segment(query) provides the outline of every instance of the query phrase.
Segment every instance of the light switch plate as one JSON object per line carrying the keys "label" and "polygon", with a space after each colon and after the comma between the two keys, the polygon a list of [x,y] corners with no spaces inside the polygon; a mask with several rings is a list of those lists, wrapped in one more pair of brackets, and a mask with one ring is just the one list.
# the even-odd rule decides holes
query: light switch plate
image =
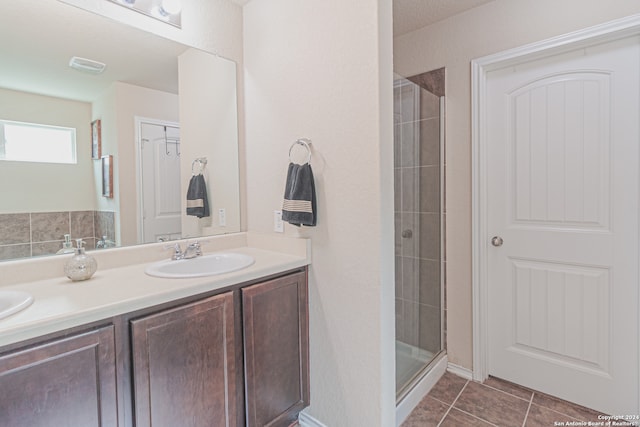
{"label": "light switch plate", "polygon": [[226,211],[224,208],[220,208],[218,211],[219,221],[219,226],[223,227],[226,226]]}
{"label": "light switch plate", "polygon": [[274,231],[276,232],[283,233],[284,231],[284,224],[282,220],[282,211],[276,210],[274,212]]}

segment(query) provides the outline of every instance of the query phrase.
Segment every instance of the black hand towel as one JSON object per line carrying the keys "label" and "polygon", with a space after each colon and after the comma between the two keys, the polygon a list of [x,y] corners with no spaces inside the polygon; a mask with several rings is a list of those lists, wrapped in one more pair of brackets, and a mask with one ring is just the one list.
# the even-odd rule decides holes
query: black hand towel
{"label": "black hand towel", "polygon": [[209,210],[209,206],[207,196],[207,191],[205,181],[203,175],[199,174],[191,177],[187,192],[187,203],[186,214],[200,218],[207,217],[210,215]]}
{"label": "black hand towel", "polygon": [[301,165],[290,163],[288,170],[285,189],[283,208],[282,215],[282,220],[296,226],[315,226],[317,219],[317,211],[315,187],[313,173],[309,163]]}

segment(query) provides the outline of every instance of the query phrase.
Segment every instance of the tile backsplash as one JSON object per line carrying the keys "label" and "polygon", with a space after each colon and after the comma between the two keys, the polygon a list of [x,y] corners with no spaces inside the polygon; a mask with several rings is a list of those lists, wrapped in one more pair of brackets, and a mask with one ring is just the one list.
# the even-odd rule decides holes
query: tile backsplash
{"label": "tile backsplash", "polygon": [[86,249],[94,249],[97,242],[103,236],[115,241],[115,212],[95,211],[66,211],[64,212],[48,212],[0,214],[0,260],[6,260],[41,256],[54,254],[61,249],[65,234],[70,234],[72,239],[82,238],[86,243]]}

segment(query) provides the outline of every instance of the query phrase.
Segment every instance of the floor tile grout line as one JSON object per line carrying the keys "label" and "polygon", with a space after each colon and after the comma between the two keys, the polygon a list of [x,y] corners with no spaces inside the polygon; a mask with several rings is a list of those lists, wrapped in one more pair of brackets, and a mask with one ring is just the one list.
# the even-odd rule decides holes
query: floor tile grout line
{"label": "floor tile grout line", "polygon": [[449,406],[452,404],[450,403],[449,403],[440,399],[434,397],[430,395],[428,395],[430,398],[435,400],[447,406]]}
{"label": "floor tile grout line", "polygon": [[[491,390],[501,392],[502,395],[510,396],[527,403],[527,407],[521,427],[526,427],[530,415],[532,415],[532,420],[536,420],[536,414],[534,406],[574,421],[581,421],[583,418],[570,415],[564,412],[537,400],[537,394],[543,397],[547,396],[554,401],[564,402],[571,405],[575,406],[579,409],[583,409],[588,412],[598,412],[586,407],[581,407],[572,403],[534,390],[523,388],[523,390],[531,393],[528,399],[512,393],[490,385],[478,382],[477,384],[486,387],[486,391]],[[466,416],[469,416],[491,426],[498,427],[494,423],[472,413],[466,411],[455,406],[470,383],[476,381],[466,380],[464,385],[450,404],[445,401],[432,396],[428,396],[435,401],[443,405],[446,409],[436,426],[442,427],[442,423],[446,420],[453,410],[461,412]]]}
{"label": "floor tile grout line", "polygon": [[484,423],[488,424],[495,427],[499,427],[497,425],[485,419],[471,413],[463,410],[459,408],[451,408],[456,410],[468,415],[481,421]]}
{"label": "floor tile grout line", "polygon": [[[577,421],[581,421],[580,419],[572,415],[569,415],[563,412],[561,412],[546,405],[544,405],[537,403],[533,403],[533,399],[535,396],[535,391],[534,394],[532,398],[532,404],[550,411],[562,416],[569,418],[572,420]],[[567,402],[570,403],[572,402]]]}
{"label": "floor tile grout line", "polygon": [[454,405],[456,403],[460,396],[466,388],[469,382],[469,380],[467,380],[462,388],[445,413],[442,417],[440,421],[437,425],[437,427],[441,427],[441,424],[450,412]]}
{"label": "floor tile grout line", "polygon": [[[527,411],[527,417],[532,404],[546,409],[556,413],[563,416],[567,417],[573,420],[580,421],[580,419],[573,416],[565,413],[546,405],[534,402],[536,394],[542,395],[544,393],[532,390],[528,390],[531,394],[531,398],[529,400],[529,407]],[[480,384],[489,388],[506,394],[519,399],[525,401],[528,399],[525,399],[512,393],[505,391],[484,383]],[[557,400],[568,403],[575,406],[572,402],[565,401],[551,396],[551,399]],[[593,411],[593,409],[581,406],[582,410]],[[580,405],[576,405],[576,406],[580,407]]]}
{"label": "floor tile grout line", "polygon": [[[536,393],[540,396],[544,398],[545,396],[553,401],[554,401],[570,405],[576,410],[580,411],[593,412],[593,415],[596,416],[602,414],[598,411],[595,411],[594,409],[579,405],[572,402],[568,401],[540,392],[534,391],[534,398]],[[580,420],[580,419],[572,415],[567,414],[551,407],[545,404],[539,403],[533,403],[536,405],[576,420]]]}
{"label": "floor tile grout line", "polygon": [[533,403],[534,393],[532,393],[530,398],[529,403],[523,422],[522,427],[525,427],[530,410]]}
{"label": "floor tile grout line", "polygon": [[531,393],[531,397],[528,399],[523,398],[514,394],[497,388],[486,384],[484,383],[480,383],[480,385],[487,387],[491,389],[508,395],[525,401],[530,400],[533,398],[534,393],[533,392],[529,392]]}

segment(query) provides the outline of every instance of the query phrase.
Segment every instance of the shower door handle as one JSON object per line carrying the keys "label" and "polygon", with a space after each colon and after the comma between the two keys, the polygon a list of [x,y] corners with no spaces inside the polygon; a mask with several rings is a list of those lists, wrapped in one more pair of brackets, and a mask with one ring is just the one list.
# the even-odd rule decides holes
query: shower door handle
{"label": "shower door handle", "polygon": [[491,240],[491,244],[496,247],[498,247],[502,246],[504,242],[502,238],[499,236],[494,236]]}

